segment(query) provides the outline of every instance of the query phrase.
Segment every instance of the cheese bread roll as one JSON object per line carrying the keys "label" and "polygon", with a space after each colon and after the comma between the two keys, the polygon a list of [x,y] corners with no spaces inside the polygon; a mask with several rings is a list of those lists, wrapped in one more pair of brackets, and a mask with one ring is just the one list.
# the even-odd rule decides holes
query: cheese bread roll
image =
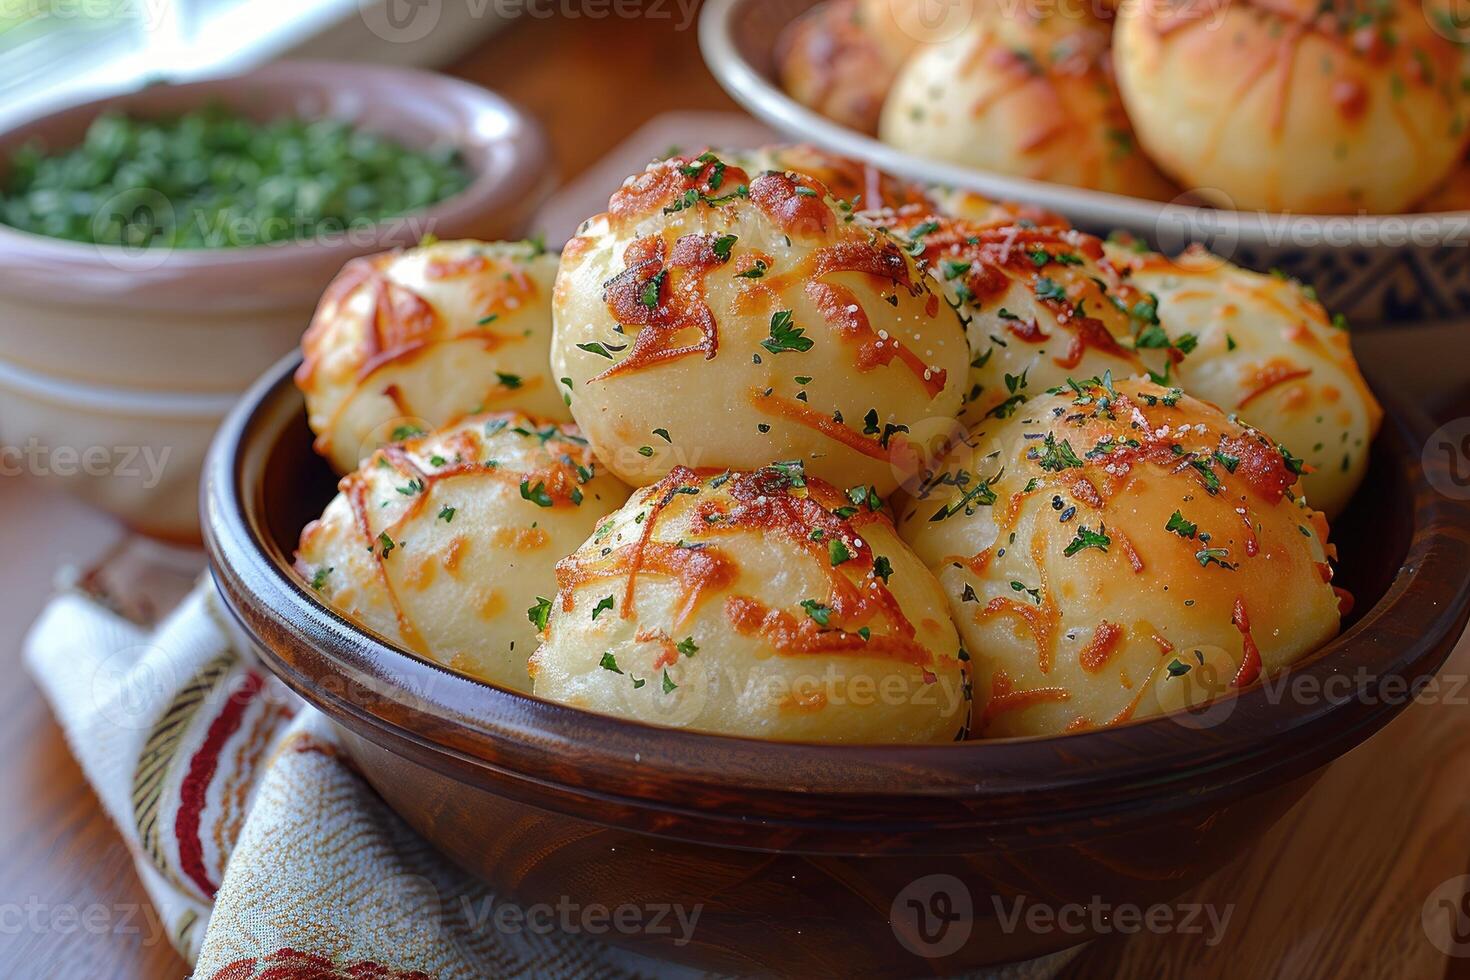
{"label": "cheese bread roll", "polygon": [[1182,355],[1157,328],[1157,316],[1146,294],[1134,289],[1106,254],[1101,240],[1075,229],[1017,224],[986,226],[963,220],[937,217],[914,208],[882,216],[898,236],[912,242],[910,253],[919,256],[965,324],[972,355],[961,418],[970,427],[987,418],[1007,418],[1023,408],[1027,400],[1073,377],[1101,376],[1105,371],[1120,379],[1154,370],[1162,377]]}
{"label": "cheese bread roll", "polygon": [[1308,654],[1337,634],[1340,602],[1331,584],[1326,519],[1292,492],[1302,465],[1268,438],[1204,402],[1149,381],[1075,380],[1058,393],[1032,399],[1010,419],[984,421],[919,497],[905,506],[899,533],[940,578],[979,685],[992,692],[975,730],[986,736],[1043,735],[1119,724],[1250,684]]}
{"label": "cheese bread roll", "polygon": [[1389,0],[1368,4],[1339,0],[1285,0],[1269,5],[1222,0],[1163,0],[1120,5],[1113,47],[1118,84],[1144,149],[1175,179],[1222,207],[1322,213],[1387,213],[1405,210],[1446,176],[1465,150],[1470,91],[1466,84],[1468,48],[1455,44],[1434,21],[1447,7],[1433,0]]}
{"label": "cheese bread roll", "polygon": [[554,564],[588,538],[599,519],[625,502],[631,490],[603,470],[574,426],[534,420],[516,412],[474,416],[438,433],[383,447],[339,483],[339,491],[318,520],[304,528],[296,558],[297,572],[338,612],[398,645],[470,676],[518,690],[530,687],[525,663],[534,649],[538,626],[529,611],[555,588]]}
{"label": "cheese bread roll", "polygon": [[858,211],[930,204],[928,189],[917,183],[893,176],[868,163],[806,144],[774,144],[748,151],[727,151],[719,154],[721,159],[742,169],[749,175],[756,176],[767,171],[800,173],[820,181],[834,197]]}
{"label": "cheese bread roll", "polygon": [[295,378],[306,399],[310,426],[317,436],[315,447],[339,473],[348,473],[381,444],[448,423],[472,412],[513,408],[558,421],[571,421],[563,396],[549,372],[547,362],[551,332],[550,295],[559,259],[533,243],[452,241],[352,260],[329,286],[302,341],[303,361]]}
{"label": "cheese bread roll", "polygon": [[1421,212],[1443,212],[1470,211],[1470,161],[1462,161],[1438,187],[1418,203],[1415,210]]}
{"label": "cheese bread roll", "polygon": [[679,467],[602,523],[589,541],[557,567],[558,587],[542,642],[531,663],[536,695],[579,707],[647,722],[731,735],[790,741],[881,743],[950,741],[963,736],[971,697],[965,661],[938,582],[896,535],[871,485],[839,491],[788,461],[752,471],[698,472]]}
{"label": "cheese bread roll", "polygon": [[898,67],[881,39],[868,30],[857,0],[829,0],[817,4],[790,23],[778,38],[775,55],[778,75],[783,89],[798,102],[843,125],[867,134],[876,133],[883,102]]}
{"label": "cheese bread roll", "polygon": [[655,164],[613,195],[608,213],[589,219],[566,247],[554,294],[553,374],[571,386],[571,411],[602,460],[626,482],[646,486],[677,466],[752,468],[776,458],[801,459],[812,474],[841,485],[875,483],[884,494],[893,489],[911,452],[907,436],[952,420],[959,407],[968,349],[960,322],[898,243],[833,197],[823,183],[801,173],[771,172],[754,175],[709,153]]}
{"label": "cheese bread roll", "polygon": [[1310,504],[1335,518],[1346,506],[1366,472],[1369,448],[1382,420],[1382,411],[1356,364],[1344,319],[1330,317],[1306,287],[1283,276],[1255,274],[1195,248],[1171,260],[1155,253],[1138,253],[1109,246],[1109,255],[1129,270],[1132,284],[1147,294],[1171,343],[1186,346],[1192,351],[1179,365],[1176,380],[1188,393],[1232,412],[1265,431],[1308,465],[1302,486]]}
{"label": "cheese bread roll", "polygon": [[994,227],[1028,223],[1037,227],[1071,228],[1070,223],[1061,215],[1037,206],[1015,202],[997,201],[973,191],[931,186],[927,191],[927,197],[934,213],[948,217],[961,219],[982,227]]}
{"label": "cheese bread roll", "polygon": [[996,8],[979,11],[972,26],[952,39],[923,48],[905,63],[890,91],[880,119],[879,131],[882,141],[922,157],[1010,175],[1154,199],[1170,200],[1177,192],[1138,149],[1111,74],[1108,25],[1082,9],[1034,18],[1025,13]]}

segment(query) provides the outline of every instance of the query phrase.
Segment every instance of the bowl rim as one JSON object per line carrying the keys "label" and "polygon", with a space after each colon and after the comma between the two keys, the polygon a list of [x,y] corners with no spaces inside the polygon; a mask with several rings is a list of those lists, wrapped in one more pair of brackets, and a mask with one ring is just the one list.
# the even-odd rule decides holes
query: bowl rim
{"label": "bowl rim", "polygon": [[[1242,245],[1273,249],[1304,241],[1323,241],[1325,229],[1342,229],[1356,242],[1382,241],[1394,225],[1413,228],[1416,242],[1435,246],[1470,243],[1470,210],[1381,214],[1318,214],[1219,209],[1175,201],[1165,202],[986,171],[917,157],[838,123],[798,103],[771,81],[743,56],[733,34],[734,18],[758,0],[705,0],[698,23],[699,45],[707,66],[726,93],[757,118],[796,139],[815,143],[838,153],[868,161],[882,171],[933,184],[974,191],[996,200],[1017,201],[1049,208],[1096,227],[1131,229],[1178,229],[1183,240],[1197,240],[1212,236]],[[791,6],[793,19],[810,7]]]}
{"label": "bowl rim", "polygon": [[[295,239],[237,247],[207,248],[130,249],[55,238],[0,223],[0,267],[19,256],[36,263],[62,262],[109,270],[180,278],[223,267],[250,266],[254,275],[264,271],[260,266],[292,264],[381,249],[397,225],[408,220],[431,228],[453,223],[453,216],[504,201],[530,199],[549,184],[548,141],[539,124],[522,109],[499,94],[462,79],[429,70],[389,65],[309,59],[289,59],[267,63],[243,72],[198,76],[181,82],[153,81],[45,107],[0,129],[0,165],[39,128],[64,115],[88,121],[110,108],[145,111],[157,94],[164,91],[198,96],[198,106],[216,99],[236,105],[253,89],[353,92],[368,82],[389,82],[442,104],[460,106],[475,122],[457,135],[459,149],[481,149],[481,158],[465,154],[471,180],[462,190],[425,208],[362,225],[362,240],[323,241],[319,238]],[[157,256],[168,257],[161,271]]]}
{"label": "bowl rim", "polygon": [[[808,827],[813,806],[864,840],[882,839],[897,847],[900,836],[928,828],[930,846],[973,849],[974,839],[933,842],[936,830],[1030,828],[1038,818],[1034,793],[1047,789],[1046,819],[1193,804],[1213,796],[1235,796],[1311,772],[1361,741],[1413,700],[1381,694],[1390,678],[1416,682],[1435,673],[1458,640],[1470,613],[1470,501],[1455,501],[1433,490],[1417,450],[1431,427],[1411,410],[1393,405],[1383,428],[1398,450],[1393,461],[1410,492],[1411,538],[1405,558],[1380,600],[1322,650],[1280,674],[1324,685],[1334,676],[1364,671],[1373,689],[1304,705],[1286,700],[1273,706],[1262,683],[1218,701],[1231,707],[1213,726],[1191,727],[1178,715],[1142,719],[1114,728],[1040,738],[999,739],[934,745],[842,745],[778,742],[660,727],[585,711],[473,680],[403,651],[343,618],[313,596],[263,530],[261,474],[279,435],[303,410],[291,377],[299,357],[293,353],[264,374],[225,420],[208,454],[201,493],[205,542],[214,581],[271,670],[309,702],[358,735],[463,778],[517,782],[558,798],[548,806],[573,808],[607,821],[613,805],[694,817],[711,826]],[[326,674],[370,696],[348,697],[317,682]],[[734,785],[742,791],[738,813],[720,795]],[[1058,791],[1067,793],[1070,806],[1057,810]],[[843,846],[836,836],[823,849]]]}

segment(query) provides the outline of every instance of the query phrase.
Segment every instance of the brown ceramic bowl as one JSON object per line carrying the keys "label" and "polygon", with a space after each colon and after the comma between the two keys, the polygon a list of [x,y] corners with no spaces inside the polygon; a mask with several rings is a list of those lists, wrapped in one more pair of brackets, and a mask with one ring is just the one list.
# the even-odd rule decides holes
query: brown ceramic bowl
{"label": "brown ceramic bowl", "polygon": [[1372,734],[1412,700],[1406,690],[1434,675],[1464,628],[1470,596],[1470,505],[1433,492],[1421,462],[1424,426],[1394,409],[1377,441],[1366,485],[1334,530],[1342,552],[1340,581],[1357,595],[1357,610],[1339,638],[1289,672],[1285,696],[1259,685],[1203,711],[1061,737],[923,746],[832,746],[773,743],[653,727],[589,713],[488,686],[401,652],[325,608],[289,569],[299,530],[330,499],[335,479],[313,453],[289,359],[275,366],[228,419],[210,453],[203,496],[207,544],[217,585],[274,672],[338,725],[349,756],[387,802],[434,845],[514,901],[703,906],[690,944],[652,933],[608,937],[644,952],[726,972],[814,976],[917,975],[1032,958],[1076,944],[1088,936],[1005,924],[1018,898],[1053,908],[1095,901],[1143,906],[1175,897],[1255,841],[1309,786],[1320,768]]}
{"label": "brown ceramic bowl", "polygon": [[210,434],[239,393],[298,341],[327,282],[352,257],[416,243],[427,231],[444,239],[516,237],[551,185],[546,139],[536,122],[498,95],[468,83],[428,72],[357,64],[300,61],[271,64],[243,76],[147,87],[55,111],[0,132],[0,181],[15,149],[34,141],[57,151],[78,144],[93,120],[107,110],[146,116],[172,115],[215,102],[262,120],[282,115],[342,119],[418,148],[447,142],[458,148],[473,178],[466,189],[422,211],[340,234],[252,247],[209,249],[127,249],[48,238],[0,225],[0,417],[5,417],[0,439],[18,446],[33,436],[50,449],[102,447],[114,459],[138,446],[166,457],[161,477],[152,485],[112,470],[104,479],[83,473],[68,482],[85,497],[148,531],[186,537],[196,533],[197,474]]}

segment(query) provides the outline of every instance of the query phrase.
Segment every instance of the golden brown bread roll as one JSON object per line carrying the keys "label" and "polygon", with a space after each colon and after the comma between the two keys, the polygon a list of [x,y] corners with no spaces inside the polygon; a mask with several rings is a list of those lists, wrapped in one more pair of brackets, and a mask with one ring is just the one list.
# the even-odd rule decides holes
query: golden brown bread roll
{"label": "golden brown bread roll", "polygon": [[409,650],[474,677],[522,691],[530,686],[525,662],[534,649],[538,629],[527,610],[554,593],[554,564],[588,537],[600,518],[622,504],[631,491],[600,467],[574,425],[553,425],[514,412],[471,417],[443,431],[379,449],[361,468],[345,477],[320,519],[304,528],[296,558],[297,570],[322,598],[345,616]]}
{"label": "golden brown bread roll", "polygon": [[1441,212],[1470,211],[1470,161],[1462,161],[1438,187],[1418,203],[1415,210],[1421,212]]}
{"label": "golden brown bread roll", "polygon": [[351,472],[376,446],[449,423],[472,412],[512,407],[555,420],[570,421],[563,395],[549,372],[550,294],[559,259],[534,243],[451,241],[352,260],[329,286],[302,341],[304,359],[295,379],[305,396],[317,449],[339,473]]}
{"label": "golden brown bread roll", "polygon": [[740,168],[753,177],[767,171],[800,173],[820,181],[834,197],[845,202],[858,211],[929,203],[928,191],[923,185],[891,175],[865,162],[831,152],[809,144],[774,144],[748,151],[729,151],[719,153],[720,158]]}
{"label": "golden brown bread roll", "polygon": [[1249,684],[1315,650],[1339,630],[1339,599],[1331,585],[1326,520],[1292,492],[1300,465],[1261,433],[1232,422],[1222,411],[1180,392],[1147,381],[1075,380],[1058,393],[1032,399],[1010,419],[984,421],[900,517],[899,532],[940,579],[974,669],[976,687],[990,687],[990,700],[973,727],[984,736],[1044,735],[1123,723]]}
{"label": "golden brown bread roll", "polygon": [[613,195],[608,213],[591,218],[566,246],[554,296],[553,374],[571,385],[571,410],[602,461],[628,483],[645,486],[677,466],[752,468],[775,458],[802,460],[812,474],[842,485],[873,483],[886,493],[900,480],[911,434],[950,422],[958,410],[968,355],[963,328],[899,244],[832,196],[823,184],[802,174],[751,174],[710,154],[656,163]]}
{"label": "golden brown bread roll", "polygon": [[675,470],[657,484],[639,491],[579,550],[557,566],[558,586],[544,639],[532,662],[536,696],[646,722],[747,737],[818,742],[946,742],[962,735],[969,707],[969,688],[958,640],[937,581],[898,538],[873,488],[859,485],[844,493],[810,476],[794,461],[742,472]]}
{"label": "golden brown bread roll", "polygon": [[1138,149],[1111,75],[1108,25],[1081,9],[1032,18],[1024,12],[987,8],[978,13],[970,28],[950,40],[923,48],[905,63],[892,87],[880,120],[881,140],[918,156],[1005,174],[1154,199],[1171,199],[1177,192]]}
{"label": "golden brown bread roll", "polygon": [[1124,101],[1143,146],[1177,181],[1223,207],[1323,213],[1402,212],[1442,180],[1465,150],[1470,93],[1466,88],[1467,53],[1430,24],[1439,4],[1405,0],[1363,5],[1340,0],[1284,0],[1270,5],[1238,0],[1163,0],[1121,5],[1114,41],[1114,59]]}
{"label": "golden brown bread roll", "polygon": [[986,226],[959,219],[937,217],[912,208],[881,216],[898,235],[912,242],[911,254],[922,256],[928,271],[964,321],[972,355],[960,419],[969,427],[988,417],[1006,418],[1018,412],[1029,399],[1071,378],[1109,373],[1120,379],[1153,370],[1162,377],[1183,354],[1166,343],[1140,345],[1138,339],[1157,318],[1147,296],[1134,288],[1105,253],[1103,241],[1075,229],[1017,224]]}
{"label": "golden brown bread roll", "polygon": [[1161,328],[1173,342],[1191,349],[1174,375],[1188,393],[1236,414],[1266,432],[1308,465],[1302,483],[1308,503],[1334,518],[1345,508],[1366,472],[1369,449],[1383,416],[1354,359],[1345,319],[1330,317],[1308,288],[1281,275],[1264,275],[1248,271],[1195,248],[1175,258],[1108,246],[1113,263],[1128,270],[1131,283],[1156,306]]}
{"label": "golden brown bread roll", "polygon": [[781,85],[796,101],[841,124],[864,133],[875,134],[883,102],[898,66],[879,38],[866,29],[857,0],[825,0],[792,21],[779,36],[775,55]]}

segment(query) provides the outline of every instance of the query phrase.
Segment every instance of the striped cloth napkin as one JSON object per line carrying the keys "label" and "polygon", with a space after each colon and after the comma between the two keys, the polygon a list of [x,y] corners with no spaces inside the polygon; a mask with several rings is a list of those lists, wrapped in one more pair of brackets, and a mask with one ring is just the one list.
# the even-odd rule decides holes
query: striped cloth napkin
{"label": "striped cloth napkin", "polygon": [[555,922],[494,914],[502,903],[483,886],[439,856],[391,812],[340,752],[330,725],[258,665],[207,580],[152,631],[136,625],[94,598],[71,589],[51,600],[26,639],[26,665],[51,704],[76,758],[133,854],[137,871],[177,951],[207,980],[277,977],[411,978],[691,976],[695,975],[556,928]]}
{"label": "striped cloth napkin", "polygon": [[[291,977],[366,980],[544,977],[695,977],[694,972],[617,949],[550,916],[500,914],[508,903],[440,856],[386,807],[341,751],[330,724],[263,669],[206,577],[153,629],[122,615],[128,604],[95,588],[67,588],[50,601],[26,640],[26,665],[50,703],[76,758],[134,856],[137,871],[175,947],[202,980],[244,980]],[[1045,980],[1071,960],[1071,952],[986,973],[992,980]],[[676,942],[681,928],[698,928],[686,920],[669,926]]]}

